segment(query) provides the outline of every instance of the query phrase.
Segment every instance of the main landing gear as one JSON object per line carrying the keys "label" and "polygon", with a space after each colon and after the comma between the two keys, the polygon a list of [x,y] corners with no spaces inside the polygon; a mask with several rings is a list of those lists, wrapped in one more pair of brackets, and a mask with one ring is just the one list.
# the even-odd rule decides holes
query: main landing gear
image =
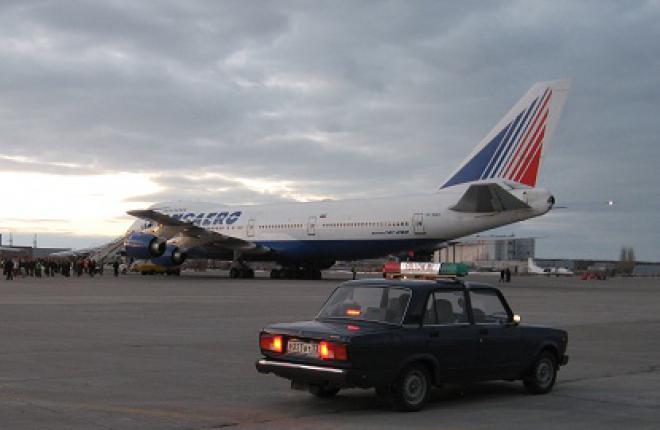
{"label": "main landing gear", "polygon": [[314,267],[294,266],[279,266],[271,270],[270,275],[270,279],[295,279],[318,280],[322,279],[321,270]]}
{"label": "main landing gear", "polygon": [[233,262],[231,267],[229,271],[229,277],[233,279],[239,278],[243,278],[250,279],[255,277],[254,270],[244,262],[239,260],[234,262]]}

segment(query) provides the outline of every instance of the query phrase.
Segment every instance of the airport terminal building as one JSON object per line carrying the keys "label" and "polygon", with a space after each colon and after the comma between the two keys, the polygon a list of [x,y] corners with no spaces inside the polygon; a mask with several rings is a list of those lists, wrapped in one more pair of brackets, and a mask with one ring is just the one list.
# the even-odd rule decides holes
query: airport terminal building
{"label": "airport terminal building", "polygon": [[461,262],[472,266],[476,269],[485,269],[500,270],[508,267],[512,271],[520,273],[527,272],[527,259],[535,257],[535,238],[521,238],[513,236],[474,236],[463,240],[450,242],[447,247],[437,250],[434,255],[434,262]]}

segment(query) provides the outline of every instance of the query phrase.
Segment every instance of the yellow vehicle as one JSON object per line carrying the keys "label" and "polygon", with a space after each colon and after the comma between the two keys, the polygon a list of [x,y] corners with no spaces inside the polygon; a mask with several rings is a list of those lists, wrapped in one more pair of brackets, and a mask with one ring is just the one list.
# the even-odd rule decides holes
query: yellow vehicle
{"label": "yellow vehicle", "polygon": [[140,273],[143,275],[165,274],[170,275],[180,275],[180,266],[167,267],[150,262],[135,262],[131,267],[131,271]]}

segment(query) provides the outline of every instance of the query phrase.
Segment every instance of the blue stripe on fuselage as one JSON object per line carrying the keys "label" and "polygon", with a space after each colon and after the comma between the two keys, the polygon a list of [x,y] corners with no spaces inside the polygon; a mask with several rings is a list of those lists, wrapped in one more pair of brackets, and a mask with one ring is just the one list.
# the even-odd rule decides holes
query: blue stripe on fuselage
{"label": "blue stripe on fuselage", "polygon": [[322,260],[344,260],[370,258],[375,258],[384,256],[427,247],[430,245],[441,244],[443,239],[414,239],[368,240],[300,240],[278,241],[255,241],[256,244],[270,248],[279,257],[286,260],[299,261]]}

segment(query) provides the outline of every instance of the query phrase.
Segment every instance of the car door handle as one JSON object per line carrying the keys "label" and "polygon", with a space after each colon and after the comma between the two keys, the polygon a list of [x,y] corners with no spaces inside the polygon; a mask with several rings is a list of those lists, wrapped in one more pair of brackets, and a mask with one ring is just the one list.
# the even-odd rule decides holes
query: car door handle
{"label": "car door handle", "polygon": [[488,329],[486,328],[483,328],[479,329],[478,333],[481,335],[487,335],[488,333]]}
{"label": "car door handle", "polygon": [[429,337],[431,337],[435,338],[439,337],[439,331],[432,331],[430,332],[429,333]]}

